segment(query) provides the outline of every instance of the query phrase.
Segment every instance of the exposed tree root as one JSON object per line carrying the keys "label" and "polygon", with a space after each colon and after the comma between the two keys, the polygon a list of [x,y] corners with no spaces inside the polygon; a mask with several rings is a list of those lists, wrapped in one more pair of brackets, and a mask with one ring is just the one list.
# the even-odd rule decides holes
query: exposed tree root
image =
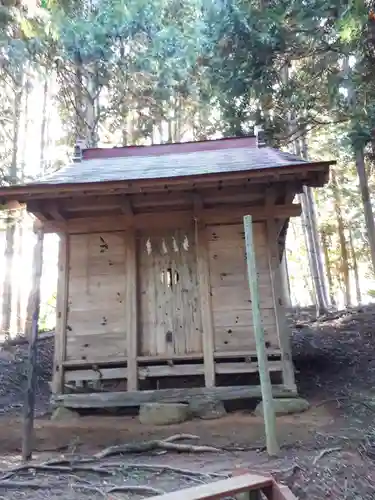
{"label": "exposed tree root", "polygon": [[[191,440],[195,441],[199,440],[199,436],[187,434],[177,434],[162,440],[153,440],[135,444],[128,444],[112,446],[104,449],[91,457],[80,457],[72,459],[60,459],[47,461],[39,464],[30,463],[21,465],[7,471],[3,471],[0,480],[0,488],[19,489],[44,489],[61,488],[61,484],[55,482],[28,480],[21,481],[10,479],[16,476],[25,476],[36,473],[51,474],[61,473],[72,477],[75,472],[91,473],[99,475],[110,476],[132,469],[146,470],[179,474],[198,480],[197,478],[208,480],[215,477],[228,477],[222,474],[213,474],[187,470],[165,465],[144,464],[115,462],[101,462],[108,457],[130,453],[141,453],[160,449],[182,452],[219,452],[223,450],[214,447],[181,443],[175,441]],[[119,492],[130,492],[157,495],[164,493],[152,487],[136,485],[115,484],[103,486],[99,484],[92,484],[78,477],[74,475],[74,479],[79,481],[69,484],[72,488],[95,492],[105,497],[110,493]]]}
{"label": "exposed tree root", "polygon": [[101,494],[105,497],[109,494],[117,492],[144,494],[156,495],[160,495],[164,493],[164,491],[154,488],[146,486],[128,485],[113,485],[107,486],[104,490],[101,486],[103,485],[89,484],[84,484],[74,483],[70,485],[73,489],[78,489],[90,491],[95,491]]}
{"label": "exposed tree root", "polygon": [[164,472],[170,472],[180,474],[187,476],[198,477],[209,477],[226,478],[229,476],[225,474],[215,473],[206,473],[170,466],[168,465],[156,464],[134,463],[108,462],[110,463],[105,463],[99,466],[99,470],[104,471],[111,468],[119,470],[139,469],[146,470]]}
{"label": "exposed tree root", "polygon": [[6,480],[4,481],[0,481],[0,488],[13,489],[34,489],[32,490],[44,489],[61,488],[61,484],[57,483],[41,483],[33,481],[16,481]]}
{"label": "exposed tree root", "polygon": [[326,455],[334,452],[341,451],[342,448],[340,447],[336,447],[332,448],[329,448],[321,450],[321,451],[315,458],[313,462],[313,465],[316,465],[318,461]]}
{"label": "exposed tree root", "polygon": [[218,452],[222,451],[221,449],[209,446],[199,445],[194,445],[177,443],[174,441],[187,440],[185,439],[196,440],[200,437],[183,434],[177,434],[163,440],[153,440],[142,442],[143,443],[117,445],[106,448],[93,456],[93,460],[100,460],[110,456],[131,453],[139,453],[153,451],[158,449],[162,450],[193,453],[212,452]]}

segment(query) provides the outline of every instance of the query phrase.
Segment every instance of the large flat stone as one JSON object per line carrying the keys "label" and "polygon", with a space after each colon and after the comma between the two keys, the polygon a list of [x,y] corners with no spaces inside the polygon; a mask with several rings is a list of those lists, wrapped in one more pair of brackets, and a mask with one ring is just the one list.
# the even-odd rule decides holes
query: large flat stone
{"label": "large flat stone", "polygon": [[189,419],[191,415],[188,404],[178,403],[145,403],[140,405],[139,412],[139,419],[142,424],[151,425],[169,425],[183,422]]}
{"label": "large flat stone", "polygon": [[213,419],[217,419],[222,417],[226,415],[226,411],[223,402],[219,400],[205,399],[196,398],[189,402],[189,408],[191,413],[193,417],[202,419],[206,420]]}
{"label": "large flat stone", "polygon": [[[308,401],[304,399],[300,398],[285,398],[281,399],[274,399],[274,404],[275,414],[278,416],[296,413],[300,413],[308,410],[310,406]],[[263,402],[260,402],[257,406],[254,413],[259,416],[264,416],[263,406]]]}
{"label": "large flat stone", "polygon": [[51,420],[56,421],[75,420],[80,418],[79,414],[76,412],[68,409],[62,406],[58,406],[53,412],[51,416]]}

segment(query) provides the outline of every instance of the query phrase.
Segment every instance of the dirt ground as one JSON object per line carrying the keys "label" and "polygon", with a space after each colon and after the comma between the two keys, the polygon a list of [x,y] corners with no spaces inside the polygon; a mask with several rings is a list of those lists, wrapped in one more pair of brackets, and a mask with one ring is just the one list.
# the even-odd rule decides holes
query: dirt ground
{"label": "dirt ground", "polygon": [[[64,498],[74,500],[87,498],[134,499],[149,497],[157,491],[169,491],[217,479],[216,474],[228,475],[235,467],[261,473],[270,473],[289,486],[299,499],[317,499],[373,500],[375,496],[375,427],[373,423],[375,408],[375,306],[348,312],[333,313],[317,321],[311,318],[311,310],[290,314],[290,321],[293,328],[293,349],[300,395],[309,399],[312,408],[303,414],[277,418],[277,423],[281,454],[275,459],[270,459],[264,449],[264,425],[262,420],[252,414],[252,404],[221,419],[208,421],[196,420],[168,427],[150,427],[139,424],[136,417],[122,416],[87,416],[64,422],[51,422],[47,414],[36,419],[35,444],[35,462],[65,458],[68,462],[58,466],[61,470],[26,470],[0,478],[0,498],[57,499]],[[0,419],[0,467],[5,471],[19,463],[22,423],[19,413],[18,393],[14,381],[23,379],[10,373],[13,364],[10,360],[4,371],[0,396],[4,392],[3,407],[8,409]],[[200,436],[195,444],[212,446],[219,450],[202,453],[180,453],[157,450],[145,453],[93,459],[93,455],[104,448],[114,445],[145,442],[154,439],[163,439],[180,433]],[[41,395],[39,413],[43,415],[48,397],[44,393],[50,366],[41,368],[39,391]],[[91,457],[90,470],[78,470],[73,466],[78,457]],[[144,486],[147,490],[126,492],[112,489],[116,486]],[[18,369],[22,371],[22,353],[12,353],[18,360]]]}

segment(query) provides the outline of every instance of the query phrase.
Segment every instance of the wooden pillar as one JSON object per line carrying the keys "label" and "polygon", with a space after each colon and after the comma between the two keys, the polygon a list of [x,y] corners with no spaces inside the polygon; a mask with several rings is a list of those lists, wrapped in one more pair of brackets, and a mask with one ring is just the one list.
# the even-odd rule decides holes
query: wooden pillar
{"label": "wooden pillar", "polygon": [[53,394],[62,394],[64,391],[64,369],[63,364],[66,357],[67,331],[68,304],[69,298],[69,288],[70,244],[70,238],[68,233],[60,233],[58,264],[58,279],[57,288],[56,311],[55,347],[54,350],[54,369],[52,387]]}
{"label": "wooden pillar", "polygon": [[43,227],[39,226],[35,229],[37,240],[34,249],[33,268],[34,277],[33,304],[32,322],[31,333],[29,340],[27,385],[26,391],[24,409],[23,435],[22,444],[22,458],[24,462],[32,458],[32,447],[34,423],[35,395],[36,387],[37,349],[38,327],[40,304],[40,288],[43,260],[43,250],[44,232]]}
{"label": "wooden pillar", "polygon": [[253,316],[253,324],[259,370],[260,381],[264,414],[266,441],[268,454],[272,456],[278,454],[279,450],[276,434],[276,420],[273,402],[272,389],[265,344],[264,330],[262,325],[259,301],[259,290],[255,256],[255,251],[253,238],[252,217],[248,215],[244,217],[245,244],[248,276]]}
{"label": "wooden pillar", "polygon": [[126,243],[126,257],[125,261],[126,269],[126,297],[125,304],[127,347],[127,391],[138,391],[138,368],[137,364],[138,346],[138,310],[137,306],[138,296],[138,290],[137,267],[138,263],[137,254],[136,235],[134,229],[130,229],[127,234]]}
{"label": "wooden pillar", "polygon": [[290,338],[291,334],[287,322],[285,312],[283,305],[283,299],[282,280],[280,266],[279,252],[277,238],[278,233],[275,219],[269,219],[266,221],[267,237],[268,259],[272,289],[273,301],[276,319],[276,323],[282,358],[282,363],[283,383],[285,388],[295,393],[297,392],[295,381],[294,369],[292,359],[291,345]]}
{"label": "wooden pillar", "polygon": [[197,265],[201,311],[203,334],[203,346],[204,362],[205,384],[206,387],[215,387],[215,381],[214,346],[214,335],[210,287],[209,263],[208,256],[206,225],[202,222],[196,221],[196,236],[197,258]]}

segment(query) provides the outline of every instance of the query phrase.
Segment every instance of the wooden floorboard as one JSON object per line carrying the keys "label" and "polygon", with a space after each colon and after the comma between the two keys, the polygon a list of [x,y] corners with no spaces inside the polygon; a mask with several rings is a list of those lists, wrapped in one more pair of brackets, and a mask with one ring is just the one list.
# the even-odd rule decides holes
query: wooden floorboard
{"label": "wooden floorboard", "polygon": [[[148,391],[88,393],[54,395],[51,401],[55,404],[61,404],[68,408],[109,408],[136,407],[143,403],[152,402],[188,402],[193,398],[215,397],[223,401],[252,398],[261,398],[261,393],[260,386],[227,386],[229,387],[199,388],[192,388],[164,389]],[[282,385],[273,385],[273,397],[295,397],[295,394],[287,390]]]}

